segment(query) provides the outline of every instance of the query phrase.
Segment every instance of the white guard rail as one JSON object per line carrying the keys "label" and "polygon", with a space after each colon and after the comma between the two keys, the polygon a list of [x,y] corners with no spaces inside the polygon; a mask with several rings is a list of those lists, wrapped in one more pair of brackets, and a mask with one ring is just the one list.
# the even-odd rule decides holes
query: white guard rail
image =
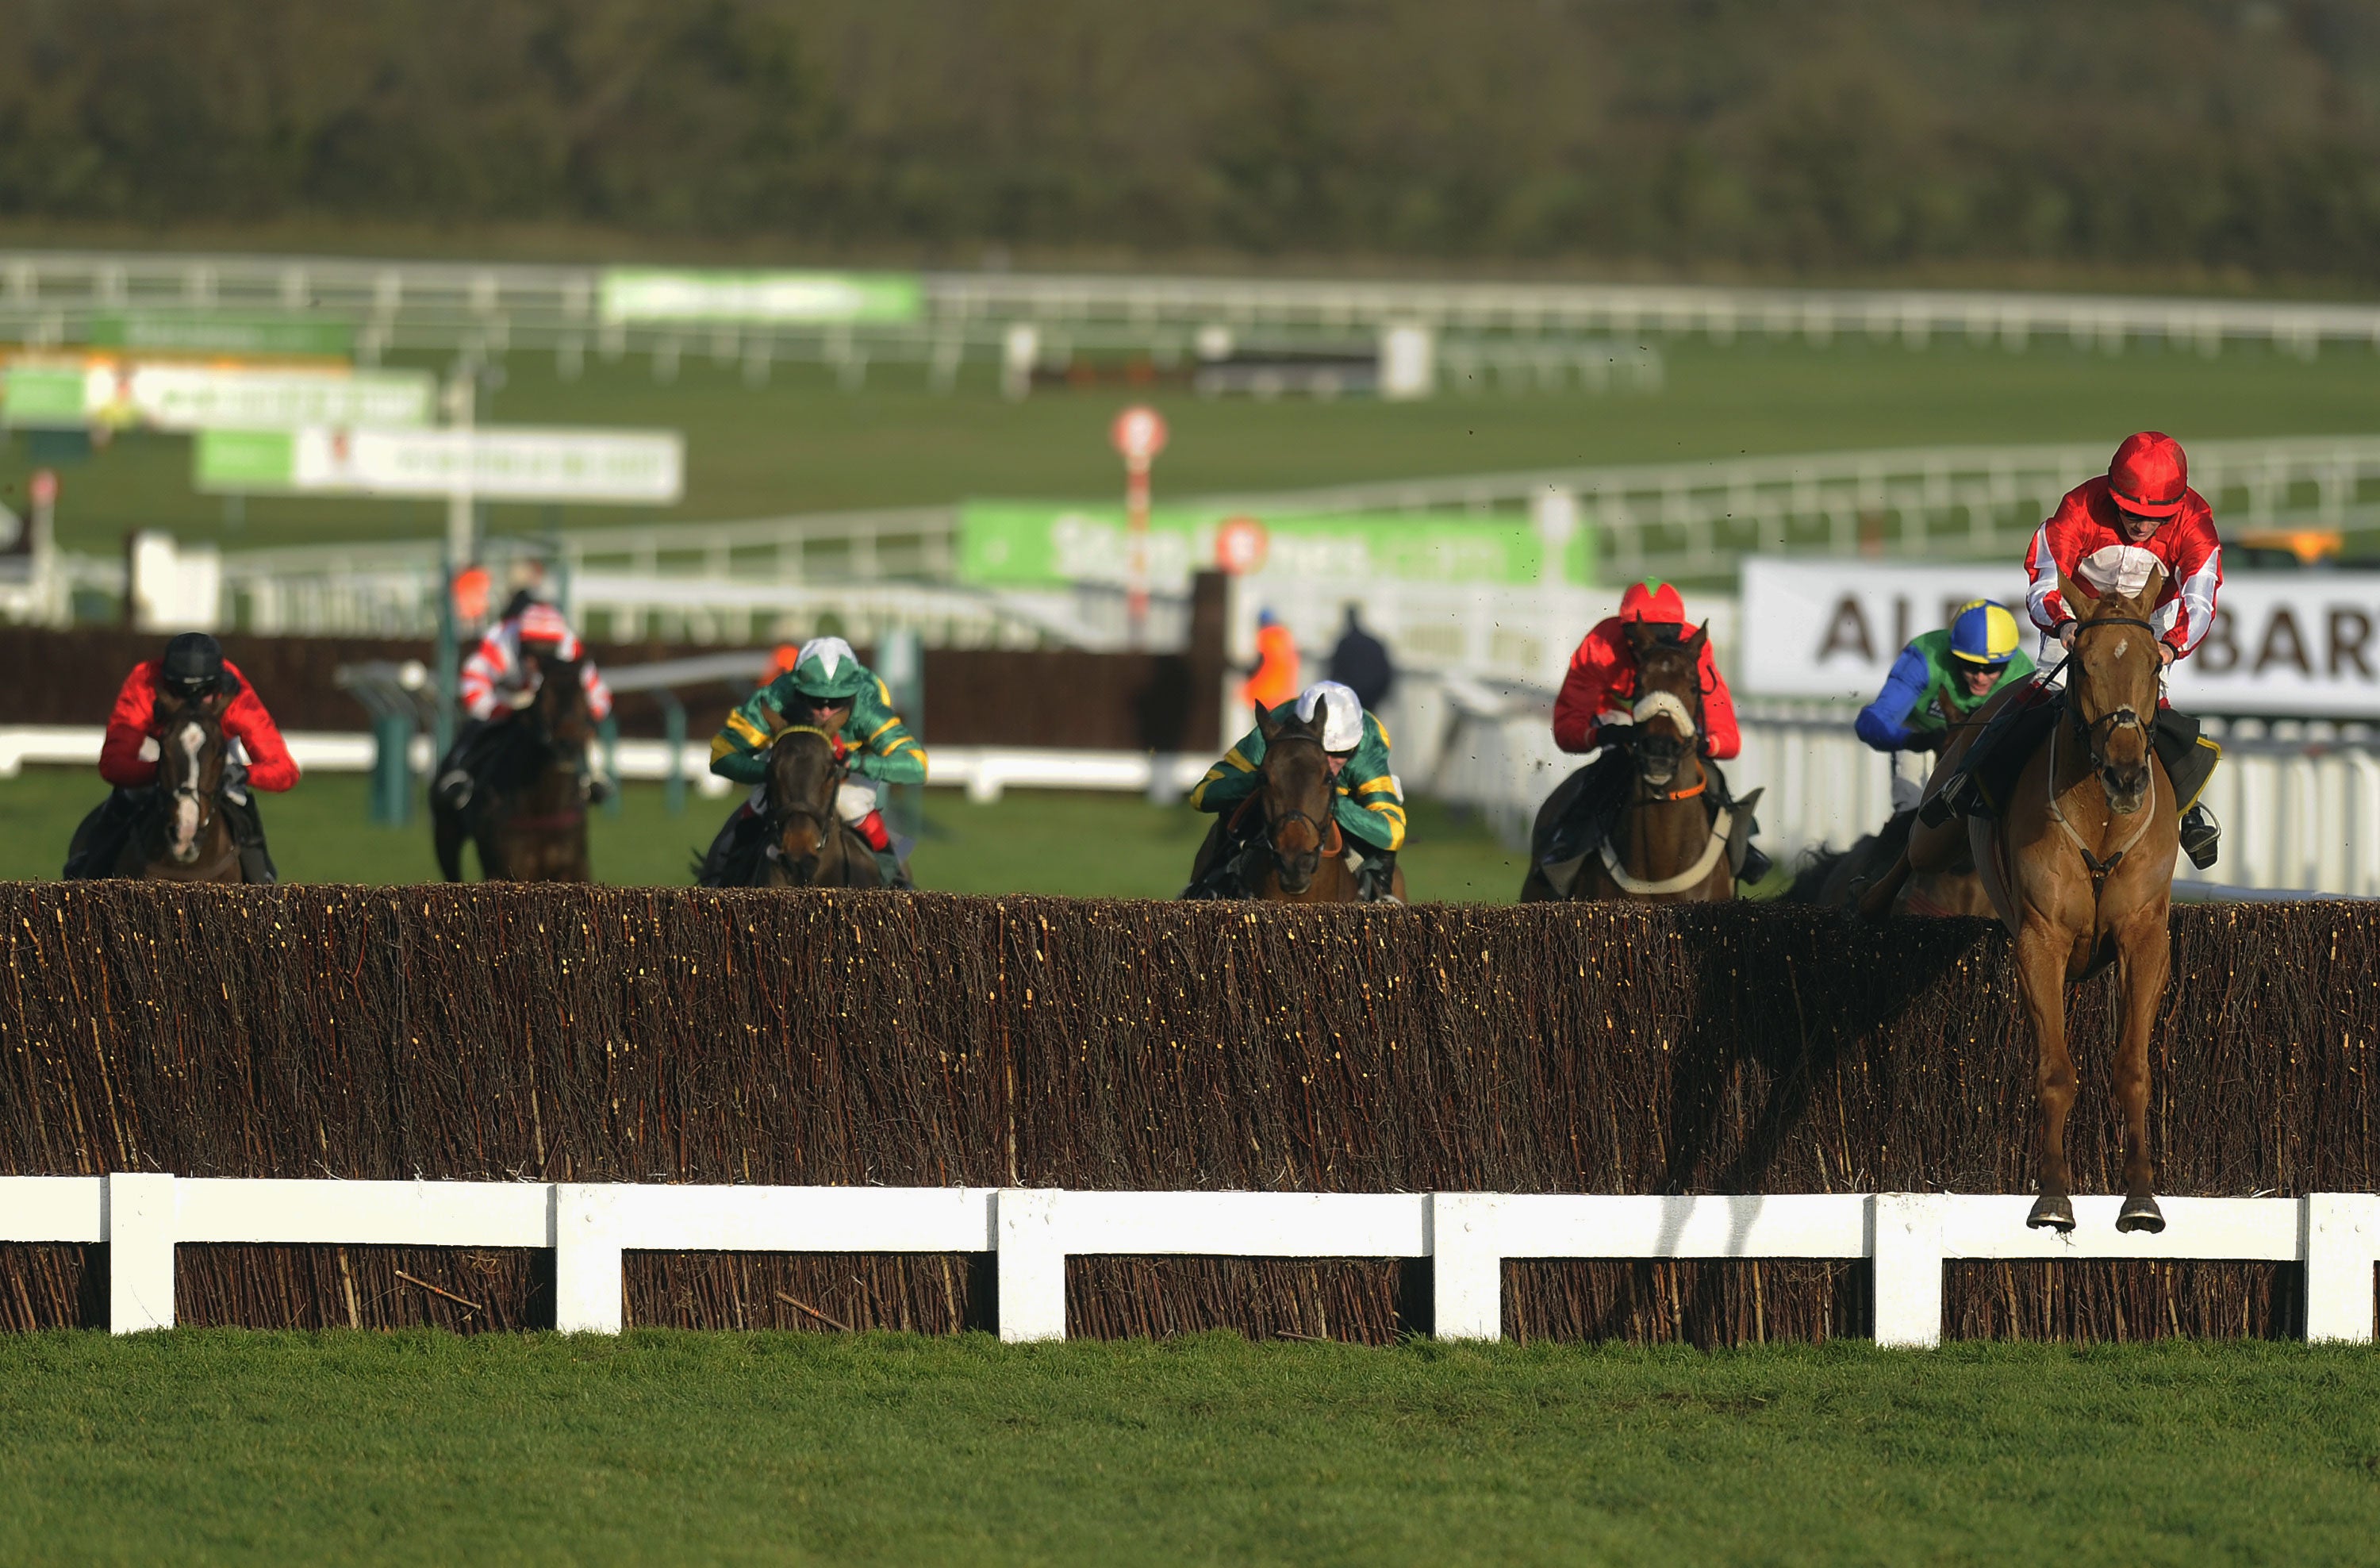
{"label": "white guard rail", "polygon": [[1516,1258],[1870,1259],[1874,1270],[1874,1334],[1879,1344],[1925,1348],[1941,1340],[1945,1262],[1959,1259],[2234,1259],[2303,1264],[2307,1271],[2305,1334],[2312,1341],[2372,1342],[2380,1247],[2380,1196],[2323,1193],[2294,1198],[2164,1198],[2168,1229],[2156,1235],[2115,1231],[2116,1197],[2077,1197],[2078,1228],[2066,1235],[2025,1227],[2026,1197],[1928,1194],[1680,1197],[1078,1191],[1053,1189],[796,1187],[216,1179],[124,1173],[101,1177],[0,1177],[0,1242],[106,1245],[109,1330],[120,1333],[173,1327],[176,1245],[240,1243],[549,1248],[554,1252],[557,1329],[615,1333],[623,1328],[625,1251],[994,1253],[1001,1338],[1016,1343],[1065,1337],[1064,1264],[1070,1255],[1428,1258],[1435,1333],[1449,1340],[1500,1337],[1502,1263]]}
{"label": "white guard rail", "polygon": [[[2218,864],[2205,872],[2178,857],[2176,881],[2207,888],[2380,898],[2380,755],[2369,742],[2275,737],[2252,721],[2209,726],[2226,751],[2202,799],[2225,828]],[[1852,733],[1852,711],[1816,703],[1768,703],[1742,716],[1742,754],[1724,767],[1734,791],[1767,790],[1756,808],[1762,848],[1780,862],[1822,846],[1842,849],[1884,825],[1891,814],[1896,765],[1911,789],[1923,784],[1927,759],[1876,753]],[[1511,846],[1524,846],[1536,811],[1559,783],[1589,760],[1559,751],[1550,735],[1550,695],[1541,690],[1440,677],[1397,695],[1406,712],[1429,715],[1427,729],[1407,721],[1399,736],[1399,759],[1412,789],[1481,811]]]}
{"label": "white guard rail", "polygon": [[[1150,794],[1171,801],[1195,786],[1211,761],[1210,758],[1124,751],[1079,751],[1035,748],[929,747],[928,784],[963,788],[976,803],[995,803],[1008,788],[1106,791]],[[0,779],[16,777],[27,764],[95,768],[104,733],[100,726],[0,726]],[[293,732],[284,736],[302,772],[365,772],[373,766],[375,742],[370,734]],[[655,782],[672,776],[671,750],[663,741],[629,739],[617,743],[616,768],[622,778]],[[678,751],[675,775],[694,782],[704,796],[725,796],[736,786],[710,772],[709,742],[689,740]],[[433,761],[429,736],[415,735],[408,760],[416,776],[424,776]]]}
{"label": "white guard rail", "polygon": [[[1923,346],[1940,336],[2021,349],[2037,335],[2114,351],[2139,338],[2215,354],[2228,342],[2252,339],[2310,356],[2325,342],[2380,345],[2380,308],[2368,303],[1909,289],[1809,289],[1712,286],[1316,279],[953,272],[924,273],[925,336],[940,343],[972,338],[967,327],[1030,322],[1087,332],[1100,325],[1149,331],[1202,327],[1362,330],[1405,322],[1524,337],[1587,333],[1799,336],[1820,343],[1852,333]],[[47,250],[0,251],[0,328],[35,341],[62,341],[93,310],[140,307],[318,312],[359,325],[364,346],[549,346],[617,352],[630,334],[600,320],[601,268],[275,255]],[[686,340],[729,359],[751,351],[732,325],[719,328],[637,328],[638,346]]]}

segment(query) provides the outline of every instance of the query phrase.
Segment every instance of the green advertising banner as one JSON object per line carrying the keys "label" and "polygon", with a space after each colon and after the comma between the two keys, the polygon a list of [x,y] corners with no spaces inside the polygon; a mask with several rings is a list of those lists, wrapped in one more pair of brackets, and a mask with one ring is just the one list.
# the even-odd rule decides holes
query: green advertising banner
{"label": "green advertising banner", "polygon": [[94,313],[86,336],[91,346],[155,351],[352,358],[354,333],[350,322],[301,314],[247,314],[201,311],[119,310]]}
{"label": "green advertising banner", "polygon": [[291,490],[297,483],[297,436],[293,432],[214,430],[198,432],[194,443],[194,487],[202,492],[266,493]]}
{"label": "green advertising banner", "polygon": [[914,274],[836,273],[809,271],[745,272],[614,268],[604,273],[601,291],[601,319],[613,322],[794,323],[905,323],[921,319],[924,307],[923,281]]}
{"label": "green advertising banner", "polygon": [[4,383],[0,383],[0,418],[8,427],[28,429],[82,430],[90,423],[86,411],[86,371],[79,365],[32,364],[19,362],[7,367]]}
{"label": "green advertising banner", "polygon": [[[1225,511],[1158,507],[1150,517],[1149,569],[1153,587],[1179,591],[1193,572],[1218,565],[1218,539],[1241,551],[1243,570],[1350,581],[1396,580],[1519,586],[1539,584],[1546,573],[1546,545],[1529,518],[1519,515],[1339,514],[1254,516]],[[1122,582],[1125,575],[1127,537],[1123,507],[980,500],[962,506],[959,568],[963,579],[989,586],[1047,587],[1079,581]],[[1562,578],[1577,585],[1593,583],[1592,534],[1582,528],[1563,553]]]}

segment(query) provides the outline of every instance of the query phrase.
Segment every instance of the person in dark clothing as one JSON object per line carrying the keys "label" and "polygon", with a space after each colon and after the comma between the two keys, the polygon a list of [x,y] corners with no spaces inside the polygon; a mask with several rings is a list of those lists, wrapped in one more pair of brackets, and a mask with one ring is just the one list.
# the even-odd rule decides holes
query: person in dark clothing
{"label": "person in dark clothing", "polygon": [[1366,712],[1375,711],[1392,691],[1396,674],[1386,647],[1361,626],[1359,607],[1352,602],[1345,607],[1345,627],[1329,658],[1329,678],[1352,689]]}

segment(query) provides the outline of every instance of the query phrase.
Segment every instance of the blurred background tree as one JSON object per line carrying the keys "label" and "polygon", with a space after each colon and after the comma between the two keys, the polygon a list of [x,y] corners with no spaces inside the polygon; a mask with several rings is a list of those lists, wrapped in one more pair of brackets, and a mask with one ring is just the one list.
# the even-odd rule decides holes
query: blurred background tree
{"label": "blurred background tree", "polygon": [[1137,8],[1102,0],[384,0],[365,6],[250,0],[16,0],[0,59],[0,221],[13,239],[137,230],[165,243],[264,224],[322,246],[504,229],[582,251],[596,234],[631,244],[976,262],[990,246],[1042,255],[1274,257],[1834,276],[2121,273],[2224,282],[2368,283],[2380,270],[2380,9],[2359,0],[1818,0],[1786,6],[1741,0],[1223,0]]}

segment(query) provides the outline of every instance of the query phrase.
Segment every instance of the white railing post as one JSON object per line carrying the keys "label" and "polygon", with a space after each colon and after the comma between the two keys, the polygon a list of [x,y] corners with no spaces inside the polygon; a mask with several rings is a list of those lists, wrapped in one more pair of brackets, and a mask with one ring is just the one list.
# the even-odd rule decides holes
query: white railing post
{"label": "white railing post", "polygon": [[1053,1190],[1004,1188],[996,1193],[994,1216],[999,1335],[1004,1343],[1065,1339],[1064,1248],[1058,1230],[1061,1194]]}
{"label": "white railing post", "polygon": [[603,1185],[563,1183],[554,1185],[552,1197],[552,1239],[555,1255],[555,1326],[558,1331],[619,1333],[624,1319],[623,1253],[616,1219],[616,1189]]}
{"label": "white railing post", "polygon": [[105,1176],[103,1230],[107,1249],[109,1331],[117,1335],[175,1326],[175,1246],[176,1232],[176,1178],[173,1174],[118,1173]]}
{"label": "white railing post", "polygon": [[1500,1200],[1496,1194],[1432,1193],[1426,1207],[1426,1241],[1431,1259],[1432,1332],[1440,1340],[1495,1340],[1501,1334],[1500,1290],[1503,1240],[1500,1224]]}
{"label": "white railing post", "polygon": [[1944,1229],[1949,1202],[1941,1194],[1879,1194],[1871,1200],[1871,1253],[1874,1287],[1874,1332],[1876,1344],[1887,1347],[1932,1348],[1940,1343],[1944,1297]]}
{"label": "white railing post", "polygon": [[2306,1270],[2306,1337],[2309,1342],[2370,1343],[2374,1339],[2375,1312],[2375,1266],[2380,1264],[2380,1197],[2367,1194],[2312,1194],[2304,1198],[2304,1252]]}

